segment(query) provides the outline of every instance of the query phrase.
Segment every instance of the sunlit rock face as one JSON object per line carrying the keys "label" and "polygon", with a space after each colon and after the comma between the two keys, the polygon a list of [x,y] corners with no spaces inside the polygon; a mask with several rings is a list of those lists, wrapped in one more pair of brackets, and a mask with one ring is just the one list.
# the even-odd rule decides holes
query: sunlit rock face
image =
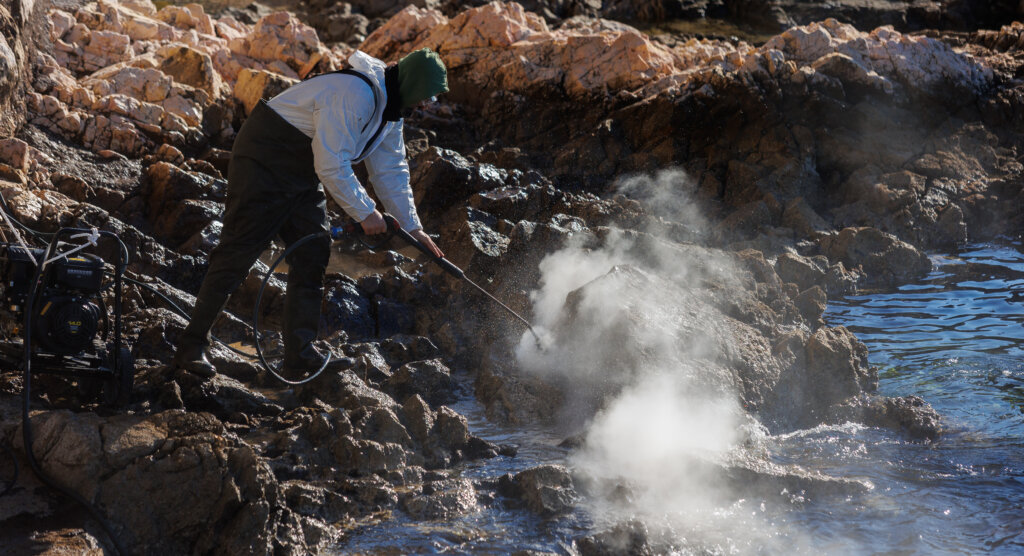
{"label": "sunlit rock face", "polygon": [[169,5],[158,11],[149,1],[131,3],[86,4],[73,14],[56,9],[49,11],[49,32],[55,46],[52,55],[39,53],[33,93],[27,98],[33,123],[97,151],[109,150],[131,156],[146,154],[162,143],[195,148],[207,142],[204,133],[220,140],[231,118],[220,117],[218,129],[203,128],[204,118],[210,111],[232,113],[237,99],[248,114],[259,98],[271,96],[310,72],[338,68],[346,52],[322,46],[314,30],[284,11],[267,15],[251,26],[229,17],[213,18],[198,4],[183,6]]}

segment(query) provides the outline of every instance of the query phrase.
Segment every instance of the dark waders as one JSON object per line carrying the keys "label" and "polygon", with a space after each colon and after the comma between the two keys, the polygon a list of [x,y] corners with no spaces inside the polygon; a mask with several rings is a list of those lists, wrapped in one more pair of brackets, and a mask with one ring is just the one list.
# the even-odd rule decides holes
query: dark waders
{"label": "dark waders", "polygon": [[[179,342],[178,348],[209,345],[211,328],[230,296],[247,276],[252,265],[278,234],[288,246],[307,235],[327,230],[326,199],[314,169],[311,140],[261,101],[243,125],[235,141],[229,167],[227,197],[220,242],[210,254],[208,270],[201,287],[190,322]],[[311,343],[317,336],[321,304],[323,281],[329,257],[330,240],[323,238],[308,242],[286,257],[289,267],[284,319],[285,368],[296,368],[316,359]]]}

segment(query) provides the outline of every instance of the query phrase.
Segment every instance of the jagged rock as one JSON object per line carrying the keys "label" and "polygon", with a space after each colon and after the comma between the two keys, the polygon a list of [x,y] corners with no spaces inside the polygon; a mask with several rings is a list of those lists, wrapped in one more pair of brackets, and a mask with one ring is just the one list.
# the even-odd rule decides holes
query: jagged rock
{"label": "jagged rock", "polygon": [[795,283],[802,290],[822,283],[826,276],[828,269],[828,259],[823,256],[808,258],[792,253],[783,253],[777,258],[775,270],[782,281]]}
{"label": "jagged rock", "polygon": [[511,484],[511,491],[532,511],[543,516],[551,516],[571,512],[579,498],[573,485],[573,481],[567,469],[558,465],[542,465],[516,474],[508,479]]}
{"label": "jagged rock", "polygon": [[352,370],[346,370],[336,374],[329,374],[311,384],[309,388],[303,390],[305,394],[313,395],[329,404],[352,411],[360,409],[368,410],[378,407],[397,407],[397,403],[389,396],[369,386]]}
{"label": "jagged rock", "polygon": [[814,422],[825,417],[830,407],[843,402],[849,398],[872,392],[877,388],[877,370],[867,365],[867,347],[844,327],[820,327],[807,339],[798,334],[791,334],[780,339],[772,351],[791,364],[780,376],[775,395],[780,400],[784,398],[788,401],[783,406],[777,403],[772,406],[775,418],[787,424]]}
{"label": "jagged rock", "polygon": [[331,445],[331,450],[337,462],[342,468],[354,473],[365,475],[399,470],[406,466],[408,461],[408,454],[399,444],[391,443],[383,443],[367,440],[356,439],[346,436]]}
{"label": "jagged rock", "polygon": [[433,427],[435,418],[435,414],[428,404],[418,395],[414,394],[405,401],[402,407],[402,411],[410,431],[415,439],[423,445],[428,441],[430,432]]}
{"label": "jagged rock", "polygon": [[[102,418],[92,414],[75,414],[65,411],[36,412],[33,417],[34,450],[44,470],[62,478],[63,483],[85,496],[120,527],[115,528],[121,543],[135,552],[213,550],[266,554],[273,553],[275,529],[292,527],[281,514],[266,511],[276,502],[280,488],[265,464],[242,442],[225,437],[222,423],[207,414],[170,411],[145,417],[121,416]],[[208,523],[222,523],[227,536],[213,535]],[[167,526],[178,532],[171,540],[165,536]],[[195,487],[182,490],[182,480]],[[305,546],[300,537],[297,546]]]}
{"label": "jagged rock", "polygon": [[380,351],[390,363],[394,364],[398,362],[434,359],[442,355],[437,347],[428,337],[398,334],[385,339],[380,345]]}
{"label": "jagged rock", "polygon": [[161,71],[178,82],[204,90],[212,97],[220,96],[221,77],[215,70],[211,57],[207,54],[186,46],[179,47],[169,47],[160,51],[159,55],[164,58],[159,67]]}
{"label": "jagged rock", "polygon": [[492,166],[488,164],[476,165],[456,152],[434,147],[419,156],[416,161],[416,166],[411,181],[415,184],[414,195],[418,207],[421,207],[425,218],[436,217],[453,206],[458,206],[476,192],[503,187],[509,179],[507,171]]}
{"label": "jagged rock", "polygon": [[297,82],[296,80],[267,71],[244,69],[239,73],[232,95],[244,105],[246,114],[250,114],[261,99],[269,99]]}
{"label": "jagged rock", "polygon": [[940,415],[926,402],[917,396],[892,397],[862,396],[853,399],[836,408],[832,417],[836,421],[853,419],[862,420],[869,425],[891,429],[903,433],[913,439],[933,441],[939,437],[944,429]]}
{"label": "jagged rock", "polygon": [[584,537],[577,540],[577,545],[582,556],[610,556],[627,553],[639,556],[645,556],[659,553],[650,546],[649,532],[647,526],[640,520],[631,520],[625,523],[619,524],[606,531]]}
{"label": "jagged rock", "polygon": [[330,489],[299,481],[287,481],[282,484],[282,493],[288,505],[292,510],[301,515],[320,518],[330,523],[338,523],[353,512],[353,502],[345,496]]}
{"label": "jagged rock", "polygon": [[827,297],[825,291],[819,286],[815,285],[803,291],[794,299],[794,303],[801,314],[813,328],[823,324],[822,317],[827,305]]}
{"label": "jagged rock", "polygon": [[796,198],[786,204],[782,217],[782,225],[792,228],[800,237],[813,237],[819,232],[828,231],[830,227],[828,223],[808,205],[806,201],[802,198]]}
{"label": "jagged rock", "polygon": [[435,481],[424,485],[422,494],[405,498],[402,503],[403,509],[413,518],[419,520],[437,520],[448,521],[469,513],[477,508],[476,493],[472,481],[465,479],[455,479],[443,481]]}
{"label": "jagged rock", "polygon": [[431,432],[431,440],[435,441],[440,447],[450,450],[457,450],[464,447],[470,438],[466,418],[446,406],[440,406],[435,415],[434,426]]}
{"label": "jagged rock", "polygon": [[412,447],[412,438],[399,420],[395,412],[388,408],[378,408],[369,415],[362,428],[362,435],[366,438],[385,443],[392,443],[408,447]]}
{"label": "jagged rock", "polygon": [[[383,59],[392,59],[420,47],[432,48],[441,54],[449,68],[462,72],[479,87],[519,92],[542,83],[561,88],[574,97],[600,92],[604,89],[636,88],[653,78],[671,73],[681,61],[672,52],[650,41],[633,28],[587,33],[559,30],[551,31],[541,17],[525,11],[520,4],[493,2],[482,7],[466,10],[449,21],[440,14],[412,6],[407,7],[370,35],[360,48]],[[471,93],[452,90],[457,97]],[[530,60],[544,60],[543,66]]]}
{"label": "jagged rock", "polygon": [[447,367],[438,359],[410,363],[402,366],[389,377],[384,384],[386,391],[398,400],[404,400],[413,395],[419,395],[433,406],[437,406],[453,402],[457,399],[456,392],[456,386]]}
{"label": "jagged rock", "polygon": [[351,339],[363,339],[376,337],[378,328],[377,323],[370,312],[371,302],[358,288],[355,282],[343,275],[329,277],[326,281],[324,295],[325,299],[322,316],[328,335],[342,329]]}
{"label": "jagged rock", "polygon": [[33,150],[28,144],[21,140],[16,138],[9,138],[5,139],[0,139],[0,162],[8,165],[14,169],[23,172],[28,172],[34,158]]}
{"label": "jagged rock", "polygon": [[913,246],[875,228],[845,228],[837,234],[821,237],[820,242],[823,252],[832,259],[851,267],[861,267],[871,282],[893,285],[903,283],[927,274],[932,268],[932,263],[928,257]]}

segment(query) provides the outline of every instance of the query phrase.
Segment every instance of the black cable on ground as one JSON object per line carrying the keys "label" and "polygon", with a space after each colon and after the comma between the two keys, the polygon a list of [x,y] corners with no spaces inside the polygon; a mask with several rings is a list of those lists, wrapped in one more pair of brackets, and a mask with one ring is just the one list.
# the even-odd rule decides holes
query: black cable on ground
{"label": "black cable on ground", "polygon": [[[59,483],[52,477],[45,473],[34,456],[30,415],[31,395],[31,344],[32,320],[35,298],[38,292],[38,288],[42,281],[44,266],[41,262],[37,267],[26,301],[24,340],[25,350],[23,364],[24,368],[22,416],[23,440],[27,459],[34,472],[44,484],[66,495],[81,505],[97,520],[115,548],[116,552],[121,555],[129,554],[119,542],[110,525],[93,505],[74,490]],[[51,255],[56,245],[57,234],[54,234],[44,253],[43,261],[47,260]],[[121,262],[126,265],[126,260]]]}
{"label": "black cable on ground", "polygon": [[[125,281],[136,285],[149,291],[161,299],[170,307],[172,311],[190,321],[190,314],[183,309],[171,298],[150,284],[127,277],[124,277]],[[255,358],[253,354],[239,349],[220,339],[215,336],[211,336],[212,339],[227,349],[241,356],[251,359]]]}

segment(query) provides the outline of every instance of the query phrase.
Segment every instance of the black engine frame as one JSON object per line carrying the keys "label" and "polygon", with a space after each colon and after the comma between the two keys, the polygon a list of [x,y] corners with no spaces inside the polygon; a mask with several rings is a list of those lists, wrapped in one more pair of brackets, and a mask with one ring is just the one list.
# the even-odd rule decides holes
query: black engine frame
{"label": "black engine frame", "polygon": [[[11,304],[3,309],[21,313],[21,326],[12,330],[21,340],[0,340],[0,363],[33,374],[41,373],[67,375],[82,379],[78,383],[91,395],[102,389],[103,402],[121,407],[129,402],[134,380],[134,360],[122,337],[122,294],[127,255],[125,245],[115,233],[99,230],[99,236],[114,240],[118,246],[113,276],[113,341],[108,343],[109,322],[108,311],[101,298],[104,260],[94,255],[83,255],[57,260],[43,267],[42,262],[56,255],[60,238],[77,234],[91,234],[91,230],[76,228],[61,228],[53,236],[46,250],[33,249],[32,254],[41,266],[34,266],[23,248],[7,244],[7,266],[2,268],[6,301]],[[95,339],[99,330],[88,328],[82,331],[83,339],[69,345],[61,345],[62,336],[51,337],[48,332],[50,328],[41,324],[39,319],[55,301],[88,311],[95,309],[103,323],[101,340]],[[34,308],[40,303],[46,303],[40,311]],[[71,336],[80,331],[72,325]],[[91,302],[94,297],[99,305]]]}

